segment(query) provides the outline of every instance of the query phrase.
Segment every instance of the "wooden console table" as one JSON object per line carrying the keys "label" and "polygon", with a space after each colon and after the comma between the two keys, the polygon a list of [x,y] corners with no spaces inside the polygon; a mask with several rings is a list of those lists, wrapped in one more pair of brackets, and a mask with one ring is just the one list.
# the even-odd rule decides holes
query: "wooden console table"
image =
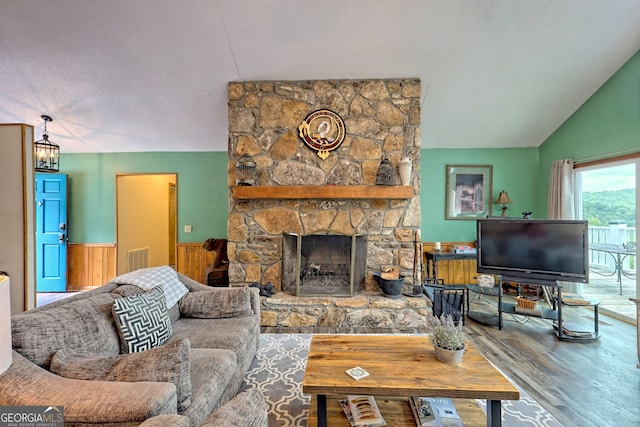
{"label": "wooden console table", "polygon": [[[424,269],[426,273],[427,277],[438,278],[444,278],[446,284],[460,284],[471,283],[470,277],[466,277],[458,283],[456,280],[453,280],[449,277],[443,277],[442,272],[438,273],[438,263],[442,261],[453,261],[457,260],[472,261],[475,263],[477,256],[476,254],[461,253],[456,253],[448,251],[424,251],[424,260],[425,264]],[[475,274],[475,267],[470,270]]]}
{"label": "wooden console table", "polygon": [[[389,397],[406,399],[413,396],[461,399],[487,399],[487,426],[497,427],[501,425],[501,400],[520,400],[520,391],[479,352],[469,343],[461,363],[445,364],[435,358],[433,346],[426,336],[320,335],[313,335],[302,385],[303,393],[317,396],[317,427],[335,426],[336,419],[328,411],[327,396],[342,397],[349,395],[374,395],[381,400]],[[366,370],[370,375],[359,380],[352,379],[345,371],[357,366]],[[416,425],[412,417],[400,425]],[[309,419],[315,421],[316,414],[312,413]]]}

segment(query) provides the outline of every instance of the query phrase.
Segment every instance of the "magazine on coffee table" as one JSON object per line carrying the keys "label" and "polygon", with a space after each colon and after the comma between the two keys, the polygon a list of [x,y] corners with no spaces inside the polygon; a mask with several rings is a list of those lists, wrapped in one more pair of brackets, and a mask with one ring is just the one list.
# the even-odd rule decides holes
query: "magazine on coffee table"
{"label": "magazine on coffee table", "polygon": [[383,419],[373,396],[367,396],[351,395],[345,400],[339,400],[340,404],[342,407],[346,417],[349,421],[352,427],[382,427],[387,425],[384,419]]}
{"label": "magazine on coffee table", "polygon": [[411,397],[409,402],[418,427],[463,427],[464,425],[454,406],[452,399],[448,398],[439,398]]}

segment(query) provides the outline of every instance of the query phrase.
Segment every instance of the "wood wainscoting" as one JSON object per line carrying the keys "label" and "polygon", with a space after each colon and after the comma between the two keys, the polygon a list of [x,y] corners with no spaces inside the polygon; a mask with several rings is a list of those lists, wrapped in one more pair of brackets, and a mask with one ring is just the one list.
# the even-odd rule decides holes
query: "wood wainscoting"
{"label": "wood wainscoting", "polygon": [[111,279],[116,276],[116,244],[84,244],[69,244],[67,252],[68,271],[67,278],[67,291],[81,291],[104,285]]}
{"label": "wood wainscoting", "polygon": [[[68,244],[68,265],[67,292],[86,290],[103,285],[116,276],[116,257],[117,253],[115,244],[78,244]],[[202,243],[177,243],[176,271],[185,275],[203,284],[207,267],[213,262],[214,253],[207,251],[202,247]]]}
{"label": "wood wainscoting", "polygon": [[176,252],[177,260],[176,270],[181,273],[194,280],[201,283],[205,283],[205,274],[208,266],[213,263],[215,254],[214,252],[207,251],[203,248],[203,244],[201,243],[178,243]]}
{"label": "wood wainscoting", "polygon": [[[477,284],[477,261],[474,259],[460,259],[458,260],[446,260],[438,262],[438,278],[443,279],[445,284]],[[475,247],[475,242],[441,242],[441,249],[444,253],[450,251],[453,246],[458,245],[465,245]],[[422,260],[423,266],[422,271],[427,272],[426,263],[425,252],[432,252],[434,249],[434,242],[422,242],[422,249],[423,255]]]}

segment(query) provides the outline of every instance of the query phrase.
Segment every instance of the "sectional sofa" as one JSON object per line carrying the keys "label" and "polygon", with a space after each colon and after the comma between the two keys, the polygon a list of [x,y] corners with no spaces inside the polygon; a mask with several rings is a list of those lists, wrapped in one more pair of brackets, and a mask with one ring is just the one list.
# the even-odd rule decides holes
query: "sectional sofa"
{"label": "sectional sofa", "polygon": [[162,426],[178,425],[223,427],[267,426],[265,400],[258,390],[251,389],[238,395],[242,380],[257,352],[260,336],[260,303],[257,289],[248,287],[214,288],[203,285],[177,273],[169,267],[145,269],[115,278],[106,285],[12,317],[13,364],[0,378],[0,405],[37,406],[63,406],[67,426]]}

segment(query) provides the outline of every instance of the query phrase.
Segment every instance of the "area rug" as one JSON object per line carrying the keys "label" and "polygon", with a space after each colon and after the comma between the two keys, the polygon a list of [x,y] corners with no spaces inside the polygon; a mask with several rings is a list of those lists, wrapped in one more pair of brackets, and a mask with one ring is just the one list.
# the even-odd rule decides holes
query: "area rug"
{"label": "area rug", "polygon": [[[265,396],[269,410],[269,427],[306,427],[310,396],[302,393],[301,387],[311,338],[311,334],[262,334],[258,354],[244,380],[243,388],[256,387],[260,389]],[[531,397],[520,388],[521,397],[519,401],[502,401],[502,425],[506,427],[526,427],[530,426],[555,427],[563,427],[560,423]],[[478,400],[479,405],[486,411],[486,404],[485,400]]]}

